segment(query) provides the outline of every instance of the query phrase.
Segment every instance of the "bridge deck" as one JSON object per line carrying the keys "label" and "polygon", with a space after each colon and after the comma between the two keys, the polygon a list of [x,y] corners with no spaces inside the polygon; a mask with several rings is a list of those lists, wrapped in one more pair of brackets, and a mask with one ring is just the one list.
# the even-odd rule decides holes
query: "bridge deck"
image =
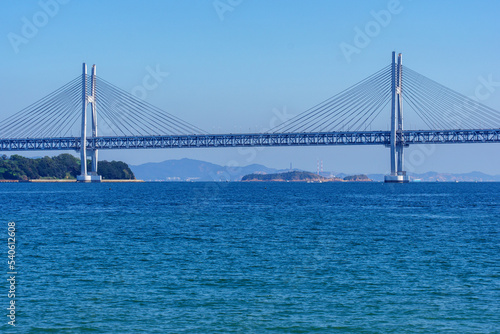
{"label": "bridge deck", "polygon": [[[189,148],[245,147],[298,146],[360,145],[390,145],[390,131],[379,131],[349,132],[342,132],[292,133],[264,133],[230,134],[175,135],[137,136],[111,136],[87,138],[87,149],[144,149]],[[479,129],[475,130],[407,130],[398,134],[398,142],[402,142],[406,145],[434,143],[434,144],[479,143],[500,143],[500,129]],[[0,139],[0,151],[68,150],[80,150],[81,144],[81,137],[64,137],[60,138],[8,138]]]}

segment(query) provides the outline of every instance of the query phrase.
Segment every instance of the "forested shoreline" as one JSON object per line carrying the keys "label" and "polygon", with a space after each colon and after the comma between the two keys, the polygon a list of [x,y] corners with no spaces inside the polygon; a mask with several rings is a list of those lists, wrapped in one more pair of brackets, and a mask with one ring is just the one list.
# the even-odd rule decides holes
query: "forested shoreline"
{"label": "forested shoreline", "polygon": [[[16,180],[23,181],[41,179],[76,179],[76,176],[80,174],[81,164],[80,160],[72,155],[65,153],[54,157],[32,158],[28,158],[18,155],[13,155],[9,157],[5,155],[0,157],[0,180]],[[121,161],[99,161],[98,168],[98,174],[105,179],[134,180],[135,176],[127,164]],[[90,171],[90,160],[86,162]]]}

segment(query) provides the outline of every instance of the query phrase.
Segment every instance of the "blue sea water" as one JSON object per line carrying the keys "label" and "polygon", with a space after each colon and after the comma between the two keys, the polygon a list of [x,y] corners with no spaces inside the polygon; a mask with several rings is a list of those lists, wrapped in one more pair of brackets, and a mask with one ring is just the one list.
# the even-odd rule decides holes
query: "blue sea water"
{"label": "blue sea water", "polygon": [[[16,328],[10,328],[4,315],[0,328],[5,333],[418,333],[500,333],[500,183],[419,183],[399,185],[376,183],[159,183],[91,184],[20,184],[0,184],[1,218],[4,275],[7,279],[7,221],[15,221],[17,249]],[[0,293],[0,306],[6,316],[8,284],[4,278]]]}

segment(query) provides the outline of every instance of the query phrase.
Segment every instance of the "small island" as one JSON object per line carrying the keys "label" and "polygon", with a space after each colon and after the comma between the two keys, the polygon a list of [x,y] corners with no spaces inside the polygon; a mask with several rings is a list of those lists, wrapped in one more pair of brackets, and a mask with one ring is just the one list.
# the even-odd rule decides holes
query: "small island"
{"label": "small island", "polygon": [[330,178],[319,175],[314,173],[302,171],[291,171],[289,172],[268,174],[260,173],[254,173],[243,176],[241,182],[315,182],[319,183],[326,182],[368,182],[373,181],[365,175],[358,175],[348,176],[344,178],[340,178],[334,177]]}

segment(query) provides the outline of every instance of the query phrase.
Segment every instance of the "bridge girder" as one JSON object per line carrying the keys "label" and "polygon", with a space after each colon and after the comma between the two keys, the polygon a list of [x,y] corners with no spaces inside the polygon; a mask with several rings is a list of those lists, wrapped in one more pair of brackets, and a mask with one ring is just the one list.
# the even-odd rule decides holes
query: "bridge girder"
{"label": "bridge girder", "polygon": [[[202,135],[176,135],[138,136],[112,136],[90,137],[86,140],[87,150],[106,149],[158,149],[181,148],[211,148],[234,147],[268,147],[301,146],[370,145],[390,145],[390,131],[368,131],[364,132],[333,132],[311,133],[270,133],[236,134]],[[406,130],[398,134],[398,141],[404,145],[427,144],[492,143],[500,143],[500,129],[474,129],[472,130]],[[21,151],[72,150],[81,151],[81,137],[63,137],[61,138],[14,138],[0,139],[0,151]]]}

